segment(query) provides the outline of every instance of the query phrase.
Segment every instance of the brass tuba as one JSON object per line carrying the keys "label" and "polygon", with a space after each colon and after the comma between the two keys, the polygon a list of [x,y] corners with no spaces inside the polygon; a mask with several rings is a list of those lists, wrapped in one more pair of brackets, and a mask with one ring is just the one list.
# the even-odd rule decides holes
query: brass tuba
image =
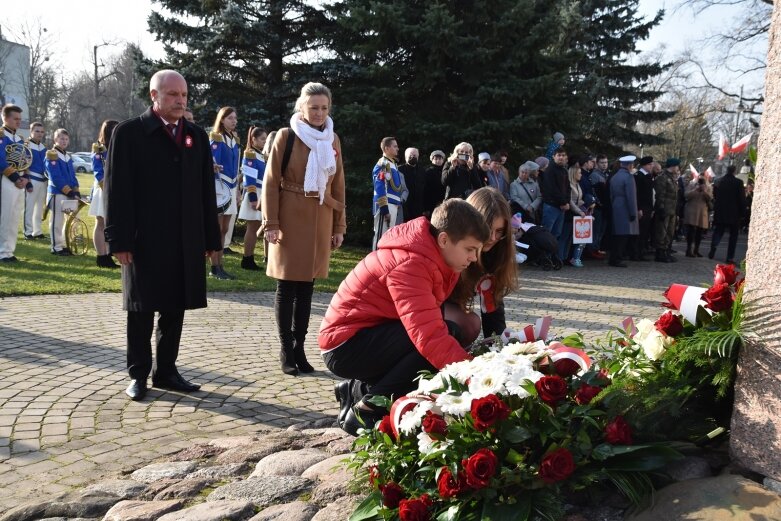
{"label": "brass tuba", "polygon": [[15,167],[17,171],[21,172],[26,170],[31,166],[33,159],[32,153],[29,147],[24,142],[16,142],[7,145],[5,150],[6,154],[6,163]]}

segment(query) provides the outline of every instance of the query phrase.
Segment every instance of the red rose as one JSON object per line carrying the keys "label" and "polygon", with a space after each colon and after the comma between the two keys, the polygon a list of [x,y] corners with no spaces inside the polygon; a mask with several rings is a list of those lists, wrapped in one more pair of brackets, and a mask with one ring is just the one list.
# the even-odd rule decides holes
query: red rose
{"label": "red rose", "polygon": [[559,376],[555,375],[551,376],[543,376],[535,383],[535,387],[541,400],[549,405],[554,406],[560,401],[565,398],[568,392],[567,382]]}
{"label": "red rose", "polygon": [[601,384],[605,387],[610,386],[612,382],[609,376],[609,372],[606,368],[601,368],[597,375],[597,378]]}
{"label": "red rose", "polygon": [[426,414],[422,421],[422,427],[424,432],[431,434],[436,434],[447,435],[447,425],[443,417],[435,414],[430,411],[426,411]]}
{"label": "red rose", "polygon": [[570,377],[578,373],[581,369],[580,365],[577,362],[567,358],[562,358],[554,362],[555,373],[564,378]]}
{"label": "red rose", "polygon": [[399,503],[406,495],[403,489],[397,484],[393,482],[390,482],[379,487],[382,495],[382,501],[384,506],[391,509],[399,507]]}
{"label": "red rose", "polygon": [[723,283],[730,285],[734,284],[739,274],[734,265],[729,264],[727,265],[720,264],[715,267],[714,272],[714,285],[717,285]]}
{"label": "red rose", "polygon": [[474,489],[480,489],[488,486],[491,478],[495,475],[499,462],[497,457],[489,448],[480,449],[467,459],[461,462],[465,469],[467,484]]}
{"label": "red rose", "polygon": [[456,496],[467,488],[467,484],[465,476],[463,472],[459,472],[457,477],[454,477],[448,467],[443,467],[437,480],[437,485],[440,496],[444,499]]}
{"label": "red rose", "polygon": [[605,427],[605,441],[614,445],[632,445],[632,440],[631,429],[622,416],[619,415],[610,423]]}
{"label": "red rose", "polygon": [[431,518],[429,510],[432,505],[432,500],[425,494],[416,499],[402,499],[399,504],[399,517],[400,521],[429,521]]}
{"label": "red rose", "polygon": [[731,308],[734,298],[730,286],[726,283],[721,283],[719,284],[715,284],[706,291],[702,296],[702,300],[704,300],[708,308],[715,312],[720,312]]}
{"label": "red rose", "polygon": [[561,481],[567,478],[574,472],[575,468],[574,458],[569,450],[565,448],[560,448],[546,454],[541,463],[539,471],[539,475],[542,480],[549,484]]}
{"label": "red rose", "polygon": [[471,415],[474,421],[475,428],[479,431],[484,431],[499,421],[506,419],[511,412],[508,406],[494,394],[485,397],[473,400],[471,406]]}
{"label": "red rose", "polygon": [[577,391],[575,395],[575,400],[579,405],[583,405],[588,404],[602,391],[602,388],[597,386],[592,386],[587,384],[583,384]]}
{"label": "red rose", "polygon": [[389,415],[385,415],[376,429],[381,432],[388,435],[393,441],[397,438],[393,432],[391,425],[391,419]]}
{"label": "red rose", "polygon": [[683,325],[679,316],[670,311],[668,311],[661,316],[654,324],[657,330],[669,337],[675,337],[683,331]]}

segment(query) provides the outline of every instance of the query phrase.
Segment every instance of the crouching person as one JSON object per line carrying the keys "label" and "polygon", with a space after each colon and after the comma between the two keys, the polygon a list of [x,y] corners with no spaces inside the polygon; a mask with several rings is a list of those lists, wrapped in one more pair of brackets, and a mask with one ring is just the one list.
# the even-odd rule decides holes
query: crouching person
{"label": "crouching person", "polygon": [[458,326],[443,319],[442,305],[455,287],[461,272],[477,260],[480,250],[489,237],[489,229],[481,213],[468,203],[458,199],[451,199],[438,206],[432,214],[431,221],[422,217],[389,229],[379,242],[378,249],[363,259],[341,284],[330,304],[321,326],[318,340],[326,365],[335,375],[348,379],[336,385],[336,394],[340,403],[339,426],[354,436],[363,424],[371,428],[387,411],[370,403],[369,399],[376,395],[396,398],[413,390],[419,370],[437,371],[450,363],[466,360],[469,356],[460,344]]}

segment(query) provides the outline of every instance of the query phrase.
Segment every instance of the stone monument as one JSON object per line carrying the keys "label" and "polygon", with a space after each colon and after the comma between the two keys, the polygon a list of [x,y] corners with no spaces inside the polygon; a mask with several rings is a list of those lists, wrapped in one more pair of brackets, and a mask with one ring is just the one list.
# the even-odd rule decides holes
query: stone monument
{"label": "stone monument", "polygon": [[777,2],[774,7],[770,31],[765,86],[764,110],[758,144],[758,159],[748,247],[744,299],[747,309],[744,324],[750,333],[747,345],[740,355],[735,393],[735,405],[732,420],[731,449],[732,458],[738,465],[777,480],[781,480],[781,139],[781,43],[781,7]]}

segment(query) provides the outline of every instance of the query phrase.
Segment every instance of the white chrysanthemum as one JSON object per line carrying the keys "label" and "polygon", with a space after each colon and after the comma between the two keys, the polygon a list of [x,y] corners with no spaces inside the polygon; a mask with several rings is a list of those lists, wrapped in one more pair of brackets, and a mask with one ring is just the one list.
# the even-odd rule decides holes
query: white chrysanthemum
{"label": "white chrysanthemum", "polygon": [[506,389],[509,394],[524,398],[530,396],[528,392],[522,386],[527,380],[536,383],[544,374],[532,369],[515,372],[509,376],[505,384]]}
{"label": "white chrysanthemum", "polygon": [[507,352],[502,352],[496,360],[496,369],[507,373],[508,375],[523,369],[532,369],[532,362],[528,357],[520,355],[505,353]]}
{"label": "white chrysanthemum", "polygon": [[492,361],[493,359],[497,357],[499,353],[496,351],[491,351],[474,358],[472,361],[473,364],[478,363],[476,364],[481,364]]}
{"label": "white chrysanthemum", "polygon": [[428,395],[440,389],[446,389],[449,387],[447,383],[449,376],[443,371],[433,376],[431,379],[421,378],[419,381],[417,391],[421,394]]}
{"label": "white chrysanthemum", "polygon": [[516,342],[508,344],[502,351],[503,354],[516,355],[520,355],[535,354],[545,349],[546,347],[544,341],[539,340],[535,342]]}
{"label": "white chrysanthemum", "polygon": [[459,394],[449,393],[440,394],[436,399],[436,405],[440,408],[443,413],[459,416],[465,416],[465,414],[471,410],[472,396],[469,392],[464,392]]}
{"label": "white chrysanthemum", "polygon": [[452,444],[452,440],[444,440],[440,441],[432,438],[426,432],[422,431],[417,435],[418,443],[418,449],[422,455],[427,455],[435,451],[445,449]]}
{"label": "white chrysanthemum", "polygon": [[469,391],[473,398],[481,398],[493,394],[501,394],[504,390],[504,383],[507,376],[506,372],[495,368],[492,370],[484,370],[474,375],[470,380],[469,387]]}
{"label": "white chrysanthemum", "polygon": [[[452,363],[446,366],[440,373],[446,375],[444,381],[446,382],[451,376],[460,383],[463,384],[471,377],[474,372],[473,361],[471,360],[463,360],[463,361]],[[449,388],[449,383],[446,383],[446,388]]]}
{"label": "white chrysanthemum", "polygon": [[425,416],[426,412],[434,408],[434,403],[427,400],[418,404],[410,411],[409,411],[402,416],[398,426],[399,430],[406,435],[409,435],[421,427],[422,419]]}

